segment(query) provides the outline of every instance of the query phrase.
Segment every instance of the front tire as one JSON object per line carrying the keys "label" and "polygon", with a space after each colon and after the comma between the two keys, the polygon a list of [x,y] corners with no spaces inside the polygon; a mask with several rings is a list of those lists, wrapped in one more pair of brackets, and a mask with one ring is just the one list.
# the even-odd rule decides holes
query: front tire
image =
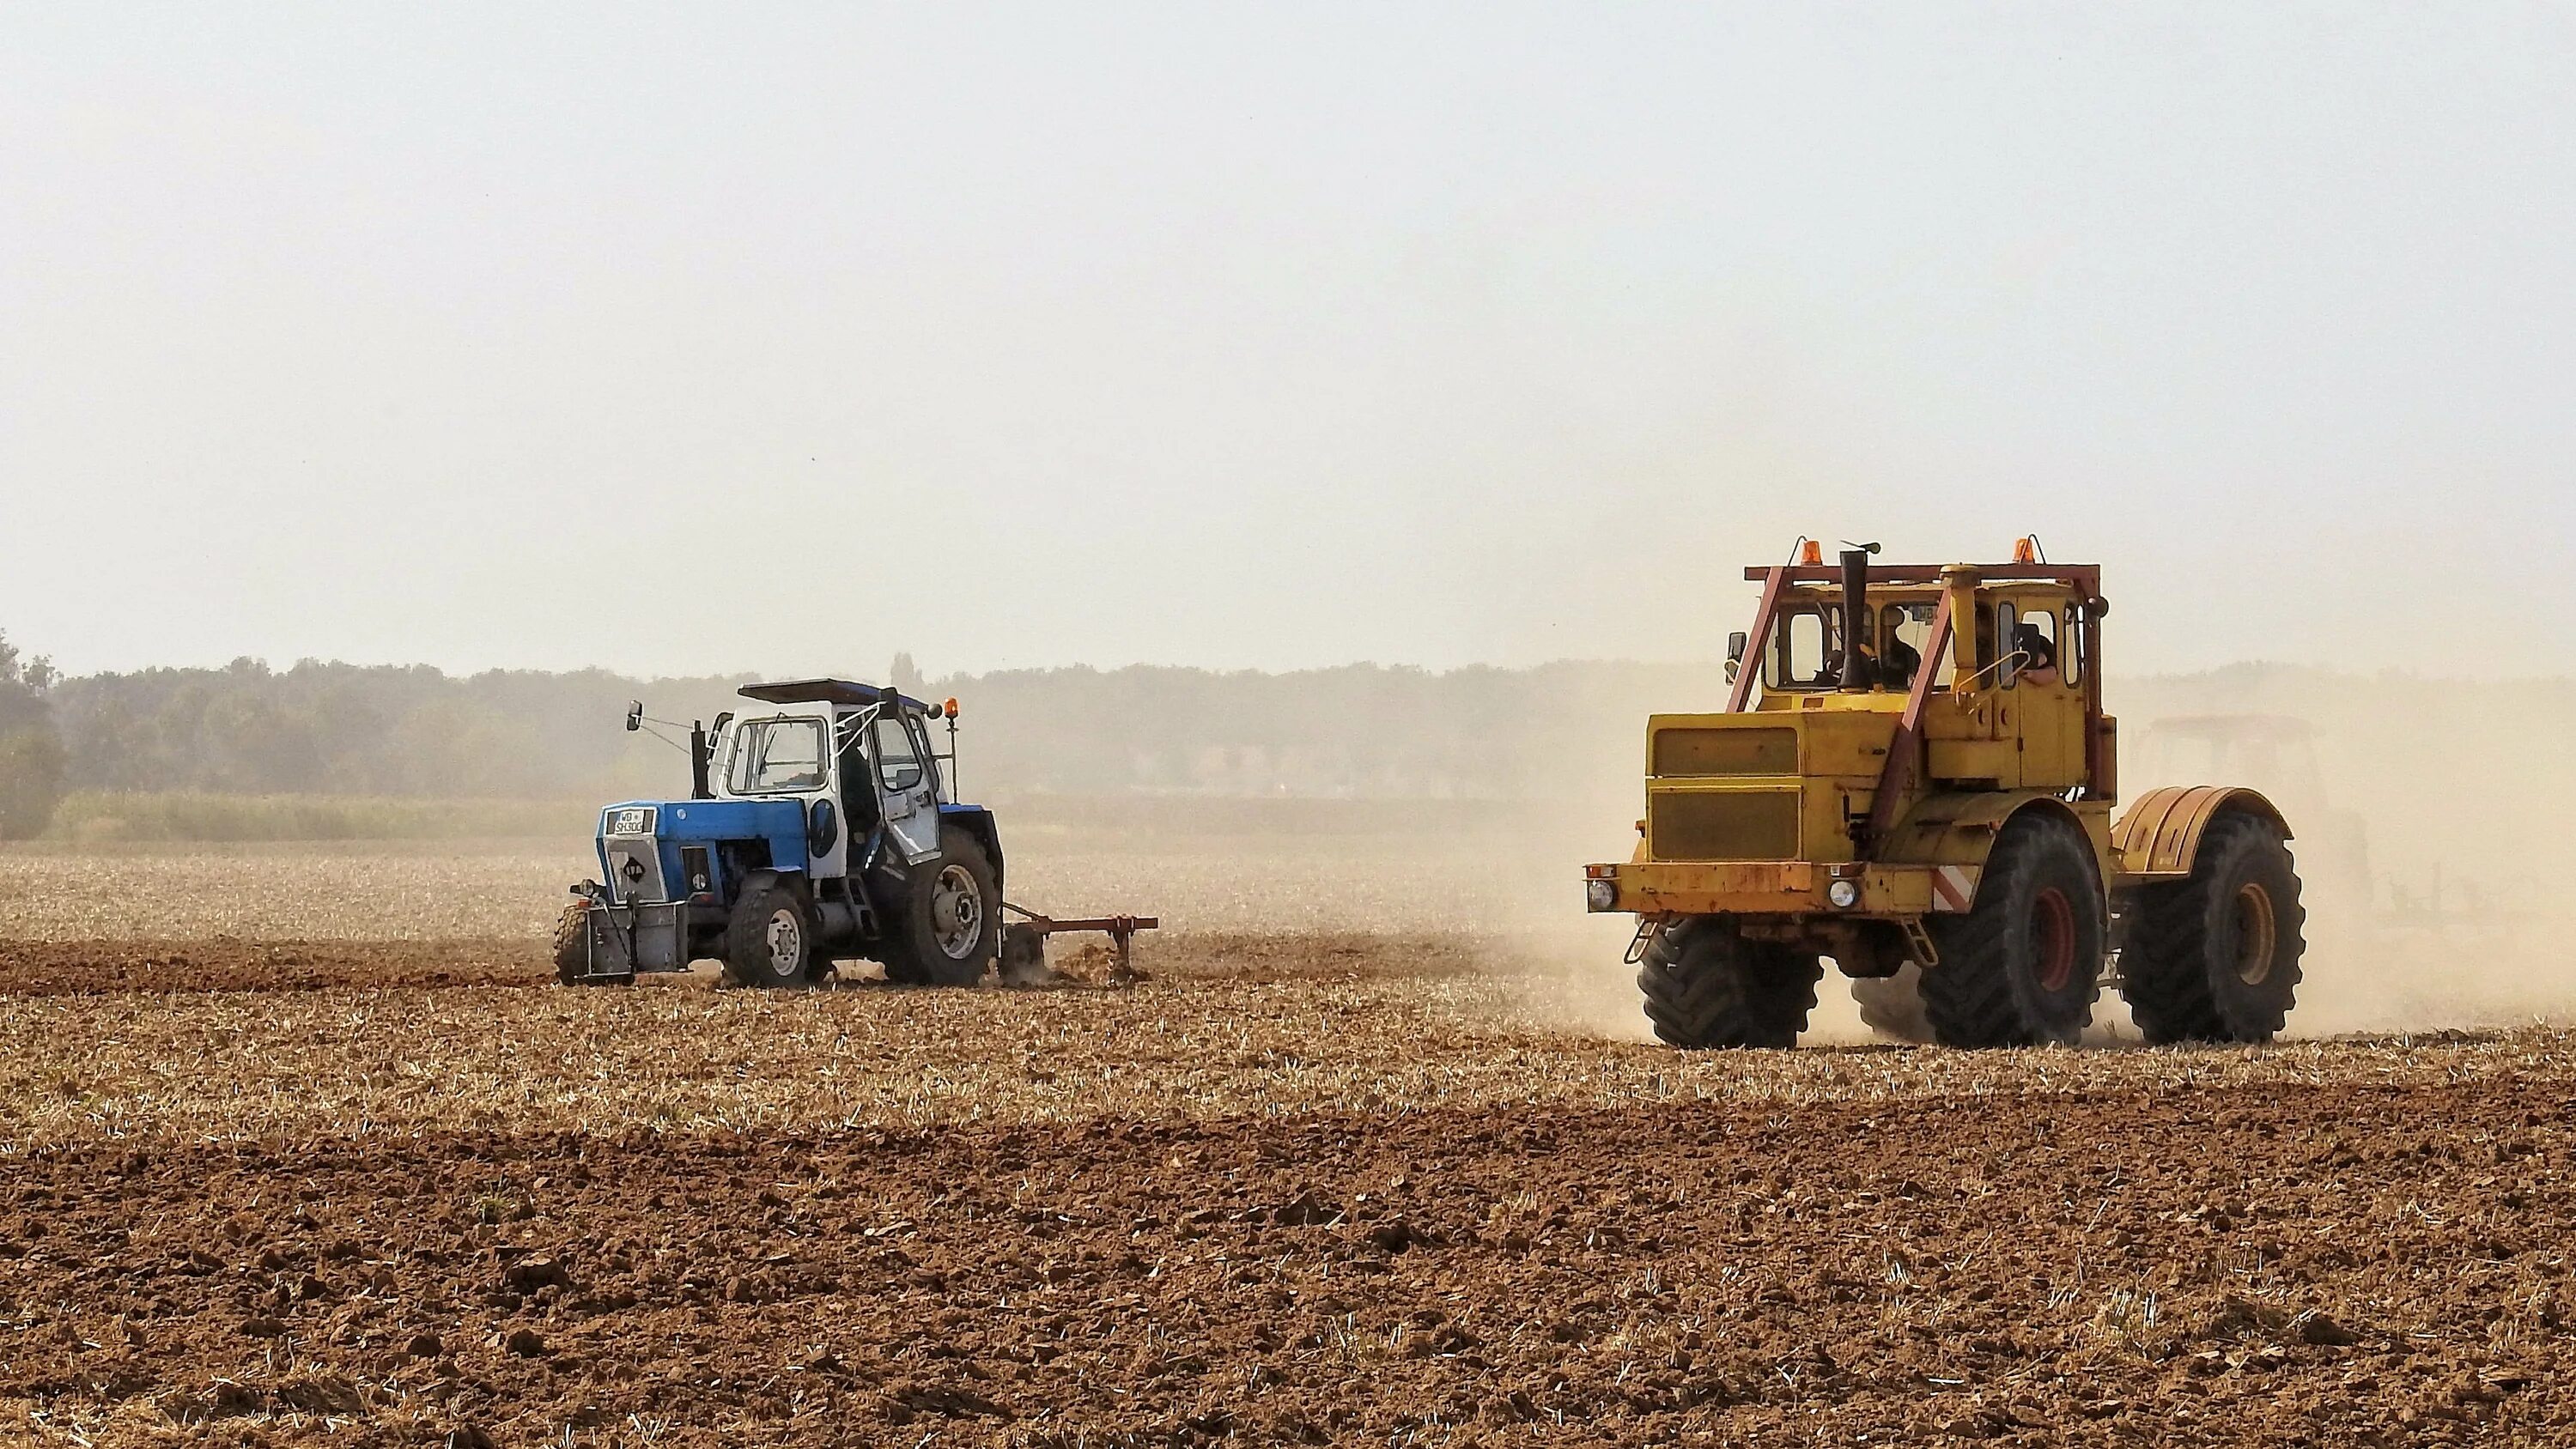
{"label": "front tire", "polygon": [[2024,814],[2007,825],[1988,857],[1974,904],[1964,916],[1935,917],[1931,927],[1941,961],[1919,977],[1925,1016],[1935,1040],[1946,1046],[1974,1048],[2074,1044],[2091,1019],[2106,942],[2105,904],[2091,847],[2080,829],[2055,815]]}
{"label": "front tire", "polygon": [[940,855],[906,870],[889,923],[891,936],[885,962],[888,980],[904,984],[961,987],[976,985],[999,958],[1001,931],[1001,897],[995,873],[981,844],[964,830],[951,826],[942,828]]}
{"label": "front tire", "polygon": [[736,904],[726,929],[722,974],[727,983],[749,987],[792,988],[812,985],[830,966],[817,952],[815,923],[800,894],[775,882],[748,892]]}
{"label": "front tire", "polygon": [[2152,1044],[2195,1041],[2252,1043],[2270,1041],[2283,1027],[2302,976],[2304,911],[2295,863],[2279,828],[2259,815],[2238,810],[2214,820],[2201,841],[2189,879],[2140,888],[2131,907],[2122,963],[2123,991],[2139,1029]]}
{"label": "front tire", "polygon": [[1637,978],[1647,1016],[1660,1040],[1683,1049],[1786,1048],[1794,1046],[1815,1003],[1815,988],[1823,972],[1817,955],[1773,943],[1745,940],[1730,921],[1716,917],[1692,917],[1668,927],[1648,946]]}
{"label": "front tire", "polygon": [[628,983],[632,977],[620,976],[595,977],[590,974],[589,947],[589,913],[592,908],[587,901],[576,900],[567,904],[559,917],[553,938],[553,961],[559,983],[566,985],[607,985]]}

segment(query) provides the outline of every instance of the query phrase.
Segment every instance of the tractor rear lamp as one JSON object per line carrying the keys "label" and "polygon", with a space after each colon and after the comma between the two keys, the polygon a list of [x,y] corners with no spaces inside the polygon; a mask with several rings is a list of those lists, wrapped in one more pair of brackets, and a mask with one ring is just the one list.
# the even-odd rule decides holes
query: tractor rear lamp
{"label": "tractor rear lamp", "polygon": [[1849,909],[1858,904],[1861,893],[1858,881],[1846,878],[1839,878],[1830,882],[1827,889],[1827,898],[1830,904],[1838,909]]}
{"label": "tractor rear lamp", "polygon": [[1595,876],[1586,881],[1586,903],[1589,910],[1595,912],[1613,911],[1617,908],[1618,888],[1615,879]]}

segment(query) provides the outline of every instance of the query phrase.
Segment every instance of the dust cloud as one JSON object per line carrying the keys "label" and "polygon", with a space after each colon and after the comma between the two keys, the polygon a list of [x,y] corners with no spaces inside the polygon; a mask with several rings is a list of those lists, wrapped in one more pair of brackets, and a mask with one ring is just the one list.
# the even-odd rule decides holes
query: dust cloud
{"label": "dust cloud", "polygon": [[2552,868],[2560,805],[2576,785],[2576,760],[2552,743],[2566,737],[2576,686],[2565,680],[2472,683],[2390,674],[2364,679],[2316,671],[2248,666],[2185,679],[2149,681],[2113,704],[2122,710],[2124,791],[2217,777],[2267,790],[2291,822],[2307,908],[2305,975],[2291,1031],[2303,1036],[2504,1025],[2576,1017],[2576,888]]}

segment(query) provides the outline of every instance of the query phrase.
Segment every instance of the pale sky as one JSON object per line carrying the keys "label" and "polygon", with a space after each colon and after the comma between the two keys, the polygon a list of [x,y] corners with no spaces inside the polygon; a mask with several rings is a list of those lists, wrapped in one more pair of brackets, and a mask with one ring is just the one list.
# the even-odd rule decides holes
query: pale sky
{"label": "pale sky", "polygon": [[2197,5],[487,5],[9,5],[0,32],[0,629],[73,672],[262,657],[641,671],[876,671],[900,647],[934,670],[1134,661],[1236,667],[1708,656],[1750,607],[1741,565],[1780,557],[1797,534],[1884,540],[1891,558],[2001,557],[2018,531],[2106,566],[2115,668],[2173,670],[2259,657],[2483,675],[2576,670],[2576,501],[2576,7],[2252,5]]}

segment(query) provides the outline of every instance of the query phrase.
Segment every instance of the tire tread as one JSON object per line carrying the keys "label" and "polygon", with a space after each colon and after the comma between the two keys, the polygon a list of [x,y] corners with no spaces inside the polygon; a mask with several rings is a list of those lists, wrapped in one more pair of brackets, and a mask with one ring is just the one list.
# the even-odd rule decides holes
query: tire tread
{"label": "tire tread", "polygon": [[[1979,1049],[2073,1043],[2089,1022],[2098,995],[2106,912],[2089,843],[2071,822],[2025,814],[2009,823],[1989,854],[1974,904],[1965,914],[1934,918],[1933,934],[1940,950],[1941,964],[1921,973],[1918,984],[1926,1020],[1936,1041],[1946,1046]],[[2080,940],[2075,978],[2084,985],[2080,999],[2064,1001],[2065,1021],[2046,1020],[2040,1000],[2025,1001],[2015,982],[2009,955],[2035,877],[2052,867],[2082,875],[2090,903],[2078,903],[2079,929],[2088,911],[2093,932],[2090,961]]]}
{"label": "tire tread", "polygon": [[1816,1003],[1815,988],[1823,973],[1816,955],[1744,940],[1722,921],[1705,917],[1682,921],[1659,934],[1648,948],[1637,976],[1647,1017],[1661,1041],[1684,1049],[1785,1048],[1794,1045]]}
{"label": "tire tread", "polygon": [[2243,1013],[2233,1022],[2218,993],[2213,929],[2220,888],[2238,878],[2245,856],[2279,851],[2286,861],[2286,848],[2269,822],[2250,812],[2232,811],[2212,822],[2203,837],[2189,879],[2141,887],[2133,901],[2122,965],[2123,993],[2136,1025],[2149,1043],[2268,1041],[2283,1029],[2303,972],[2305,914],[2294,869],[2288,866],[2291,891],[2275,921],[2287,949],[2266,985],[2278,988],[2248,1002]]}

